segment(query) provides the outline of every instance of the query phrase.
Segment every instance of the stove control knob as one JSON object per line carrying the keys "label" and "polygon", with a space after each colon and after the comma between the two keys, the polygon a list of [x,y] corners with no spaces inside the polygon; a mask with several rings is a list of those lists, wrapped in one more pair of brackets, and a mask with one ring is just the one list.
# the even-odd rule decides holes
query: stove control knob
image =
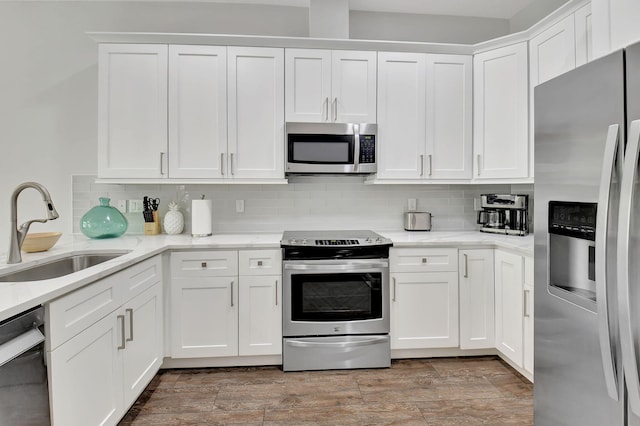
{"label": "stove control knob", "polygon": [[290,242],[291,245],[294,245],[298,242],[294,239],[291,239]]}
{"label": "stove control knob", "polygon": [[308,244],[308,240],[306,238],[302,240],[302,244],[304,245]]}
{"label": "stove control knob", "polygon": [[370,237],[367,237],[365,241],[367,243],[372,243],[372,241]]}
{"label": "stove control knob", "polygon": [[375,241],[377,243],[382,243],[382,239],[379,237],[377,237]]}

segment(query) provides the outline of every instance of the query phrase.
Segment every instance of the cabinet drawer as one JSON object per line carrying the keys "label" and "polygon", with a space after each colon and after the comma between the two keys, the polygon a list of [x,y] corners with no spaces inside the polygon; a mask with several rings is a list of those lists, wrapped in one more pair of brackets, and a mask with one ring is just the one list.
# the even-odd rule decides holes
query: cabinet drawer
{"label": "cabinet drawer", "polygon": [[171,255],[171,273],[172,277],[199,277],[222,276],[236,276],[238,273],[238,251],[218,251],[212,250],[210,251],[184,252],[173,252]]}
{"label": "cabinet drawer", "polygon": [[414,249],[390,249],[390,272],[414,272],[437,271],[458,271],[458,259],[457,249],[453,248],[418,248]]}
{"label": "cabinet drawer", "polygon": [[243,250],[239,252],[239,275],[247,275],[251,276],[264,275],[281,275],[282,271],[282,263],[281,250]]}
{"label": "cabinet drawer", "polygon": [[123,288],[121,284],[121,272],[110,276],[88,285],[60,298],[53,301],[47,305],[47,320],[50,343],[49,350],[52,350],[93,324],[120,306],[122,302]]}
{"label": "cabinet drawer", "polygon": [[122,300],[125,302],[136,296],[157,283],[162,282],[162,262],[160,256],[156,256],[139,263],[119,273],[118,278],[124,292]]}

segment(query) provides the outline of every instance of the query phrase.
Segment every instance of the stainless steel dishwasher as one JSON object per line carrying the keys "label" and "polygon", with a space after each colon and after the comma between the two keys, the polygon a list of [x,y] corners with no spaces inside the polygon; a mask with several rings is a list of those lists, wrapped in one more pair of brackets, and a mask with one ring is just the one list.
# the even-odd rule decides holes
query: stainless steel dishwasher
{"label": "stainless steel dishwasher", "polygon": [[29,425],[50,425],[47,373],[45,362],[44,336],[43,332],[44,308],[38,307],[0,322],[0,426]]}

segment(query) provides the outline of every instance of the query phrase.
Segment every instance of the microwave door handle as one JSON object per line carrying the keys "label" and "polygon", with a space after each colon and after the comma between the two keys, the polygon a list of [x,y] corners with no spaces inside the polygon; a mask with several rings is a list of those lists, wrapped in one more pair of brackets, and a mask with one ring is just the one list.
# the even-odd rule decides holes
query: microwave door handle
{"label": "microwave door handle", "polygon": [[632,311],[630,296],[630,265],[632,261],[630,257],[631,227],[631,220],[633,212],[633,202],[638,169],[637,165],[640,148],[640,120],[631,122],[627,144],[622,177],[618,231],[618,244],[617,248],[618,260],[618,299],[620,334],[623,367],[629,396],[629,405],[633,413],[640,416],[640,385],[638,373],[637,355],[634,328],[631,315]]}
{"label": "microwave door handle", "polygon": [[360,155],[360,138],[359,127],[358,123],[353,125],[354,137],[354,145],[355,143],[354,150],[354,172],[358,172]]}
{"label": "microwave door handle", "polygon": [[609,228],[608,224],[610,192],[613,173],[616,161],[616,154],[619,142],[619,124],[609,125],[605,146],[603,165],[601,173],[596,224],[596,240],[595,244],[596,262],[596,294],[600,347],[606,386],[609,396],[614,400],[619,401],[618,386],[615,361],[611,349],[612,343],[609,318],[609,304],[607,292],[607,264],[608,252],[607,241]]}

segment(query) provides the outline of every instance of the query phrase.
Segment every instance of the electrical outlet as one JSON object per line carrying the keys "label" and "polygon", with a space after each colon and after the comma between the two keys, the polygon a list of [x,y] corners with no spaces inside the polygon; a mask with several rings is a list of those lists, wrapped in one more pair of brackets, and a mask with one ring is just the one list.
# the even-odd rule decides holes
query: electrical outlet
{"label": "electrical outlet", "polygon": [[244,200],[236,200],[236,212],[239,213],[244,213]]}
{"label": "electrical outlet", "polygon": [[127,205],[128,203],[129,212],[134,213],[138,213],[143,211],[143,204],[142,200],[128,200]]}
{"label": "electrical outlet", "polygon": [[123,213],[126,213],[127,211],[127,200],[117,200],[117,204],[116,206],[119,211]]}
{"label": "electrical outlet", "polygon": [[412,198],[409,198],[407,204],[408,211],[416,211],[417,209],[417,200]]}

